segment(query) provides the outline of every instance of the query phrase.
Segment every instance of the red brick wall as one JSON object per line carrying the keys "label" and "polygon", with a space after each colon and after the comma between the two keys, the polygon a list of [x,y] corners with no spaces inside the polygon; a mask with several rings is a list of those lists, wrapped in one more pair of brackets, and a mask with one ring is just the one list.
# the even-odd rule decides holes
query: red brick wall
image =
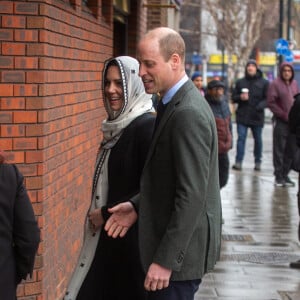
{"label": "red brick wall", "polygon": [[164,7],[164,5],[168,5],[170,1],[166,0],[153,0],[149,1],[149,0],[147,2],[148,6],[147,13],[147,26],[148,30],[154,29],[154,28],[162,26],[167,26],[167,12],[168,8]]}
{"label": "red brick wall", "polygon": [[135,0],[130,2],[130,12],[131,12],[128,19],[128,55],[135,57],[136,57],[136,46],[141,37],[147,32],[147,19],[146,21],[147,13],[147,8],[143,6],[143,2],[146,2],[144,1]]}
{"label": "red brick wall", "polygon": [[81,6],[81,0],[33,0],[29,1],[0,1],[0,38],[1,42],[0,53],[0,148],[8,151],[10,161],[16,163],[25,176],[25,183],[30,195],[42,234],[42,241],[39,248],[33,279],[19,286],[17,298],[32,300],[39,299],[54,300],[61,299],[77,258],[81,243],[84,216],[90,201],[90,191],[96,151],[100,140],[100,125],[104,115],[101,86],[101,72],[103,61],[112,55],[112,1],[90,1],[91,9]]}

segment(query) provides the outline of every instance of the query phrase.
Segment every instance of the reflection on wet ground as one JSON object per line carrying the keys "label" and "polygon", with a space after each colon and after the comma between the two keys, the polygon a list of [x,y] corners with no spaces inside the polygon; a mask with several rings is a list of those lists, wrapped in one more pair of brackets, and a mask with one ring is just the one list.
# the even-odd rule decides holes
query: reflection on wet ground
{"label": "reflection on wet ground", "polygon": [[[221,191],[224,221],[223,229],[221,259],[217,264],[214,272],[205,276],[197,294],[194,300],[300,300],[300,269],[290,269],[289,263],[300,258],[300,244],[297,238],[297,228],[299,220],[297,207],[298,175],[294,170],[290,174],[291,179],[296,183],[296,187],[274,187],[272,156],[272,130],[271,125],[267,124],[264,129],[264,150],[262,168],[260,172],[254,171],[253,148],[253,141],[251,133],[248,134],[246,155],[242,171],[230,170],[230,178],[226,187]],[[235,146],[230,152],[230,160],[232,166],[235,156]],[[236,133],[234,125],[234,139],[236,143]]]}

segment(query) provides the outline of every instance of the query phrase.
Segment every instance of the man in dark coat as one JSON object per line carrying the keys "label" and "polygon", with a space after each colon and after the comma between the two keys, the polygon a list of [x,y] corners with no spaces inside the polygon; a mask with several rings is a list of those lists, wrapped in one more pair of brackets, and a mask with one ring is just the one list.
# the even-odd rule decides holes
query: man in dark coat
{"label": "man in dark coat", "polygon": [[237,148],[235,162],[233,169],[238,170],[242,170],[242,164],[245,152],[245,147],[248,128],[251,129],[254,140],[254,162],[255,164],[254,169],[259,172],[261,168],[263,146],[262,137],[262,132],[264,124],[264,110],[267,104],[267,97],[268,81],[264,79],[261,70],[258,68],[255,60],[252,59],[247,62],[245,70],[245,76],[237,81],[232,95],[233,102],[237,104],[236,117],[238,139],[237,140]]}

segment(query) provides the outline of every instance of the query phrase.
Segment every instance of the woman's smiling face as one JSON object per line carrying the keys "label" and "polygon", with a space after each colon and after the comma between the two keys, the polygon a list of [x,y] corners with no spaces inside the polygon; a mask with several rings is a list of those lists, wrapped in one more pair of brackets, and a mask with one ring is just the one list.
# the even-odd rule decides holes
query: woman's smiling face
{"label": "woman's smiling face", "polygon": [[118,111],[123,107],[124,101],[124,96],[122,82],[121,75],[118,67],[113,65],[108,67],[106,74],[104,89],[105,96],[109,104],[111,109],[114,111]]}

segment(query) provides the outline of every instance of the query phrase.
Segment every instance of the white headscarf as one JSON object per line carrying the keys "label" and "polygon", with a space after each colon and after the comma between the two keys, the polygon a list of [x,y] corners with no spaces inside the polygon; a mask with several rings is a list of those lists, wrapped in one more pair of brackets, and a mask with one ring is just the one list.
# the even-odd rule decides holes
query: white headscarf
{"label": "white headscarf", "polygon": [[[91,203],[88,211],[101,207],[106,204],[107,200],[108,184],[108,161],[111,149],[116,143],[122,134],[123,130],[137,117],[145,113],[154,111],[151,98],[151,95],[145,93],[143,84],[141,79],[138,75],[139,67],[138,61],[133,58],[126,56],[112,58],[106,62],[103,72],[103,97],[106,110],[108,114],[108,118],[102,122],[103,139],[100,151],[97,156],[96,165],[93,182]],[[91,230],[89,220],[87,215],[85,223],[84,240],[80,255],[74,272],[68,286],[64,300],[75,300],[83,282],[89,270],[93,260],[101,230],[99,230],[95,233]],[[105,96],[104,89],[105,80],[107,71],[112,61],[115,61],[119,67],[123,84],[124,104],[120,111],[114,113],[110,108],[109,103]]]}
{"label": "white headscarf", "polygon": [[[121,56],[108,60],[105,64],[103,72],[103,79],[102,83],[104,104],[106,110],[108,114],[108,118],[102,122],[103,139],[102,146],[105,148],[111,148],[116,142],[125,128],[137,117],[145,113],[154,111],[151,95],[145,93],[144,86],[142,81],[138,74],[139,72],[139,64],[137,60],[128,56]],[[106,97],[104,92],[105,84],[105,80],[108,68],[109,68],[112,62],[115,62],[119,68],[121,76],[123,89],[124,101],[123,107],[117,112],[113,112],[110,107],[109,102]]]}

